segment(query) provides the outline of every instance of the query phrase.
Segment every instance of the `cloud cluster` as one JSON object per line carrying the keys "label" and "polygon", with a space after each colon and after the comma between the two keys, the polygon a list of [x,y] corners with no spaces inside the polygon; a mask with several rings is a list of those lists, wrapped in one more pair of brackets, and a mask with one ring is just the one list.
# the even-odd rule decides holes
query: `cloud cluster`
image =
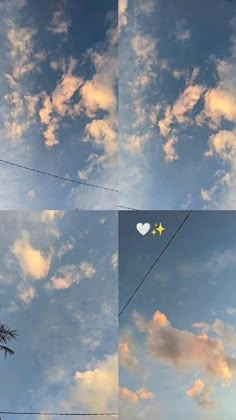
{"label": "cloud cluster", "polygon": [[107,356],[104,360],[97,364],[95,368],[84,371],[77,371],[74,376],[74,383],[69,392],[70,394],[68,399],[62,403],[66,409],[74,410],[81,406],[85,409],[91,412],[118,412],[118,359],[117,354]]}
{"label": "cloud cluster", "polygon": [[67,34],[68,32],[69,26],[70,28],[71,23],[70,19],[66,19],[65,17],[65,13],[61,10],[58,10],[53,13],[52,21],[51,24],[48,29],[50,31],[54,34]]}
{"label": "cloud cluster", "polygon": [[138,401],[139,399],[144,400],[152,399],[154,396],[154,394],[144,388],[142,388],[136,391],[131,391],[130,389],[123,387],[124,388],[120,388],[120,394],[124,397],[133,401]]}
{"label": "cloud cluster", "polygon": [[235,360],[234,357],[229,355],[226,350],[222,341],[217,338],[211,338],[205,333],[200,335],[196,335],[191,332],[178,329],[172,327],[165,314],[156,310],[151,321],[146,321],[138,312],[134,313],[134,320],[139,330],[146,334],[147,342],[147,347],[152,357],[179,370],[185,371],[197,368],[213,381],[218,381],[221,383],[229,384],[232,380]]}
{"label": "cloud cluster", "polygon": [[157,58],[157,42],[154,38],[147,34],[141,32],[137,32],[133,37],[131,41],[131,45],[135,55],[135,61],[133,64],[135,68],[135,75],[137,75],[134,81],[134,93],[136,88],[149,85],[156,79],[156,75],[153,69],[154,64],[156,64]]}
{"label": "cloud cluster", "polygon": [[197,379],[194,383],[191,388],[186,391],[186,395],[194,399],[201,407],[206,408],[211,408],[215,406],[215,402],[210,398],[212,390],[210,386],[209,388],[201,379]]}
{"label": "cloud cluster", "polygon": [[83,82],[82,78],[73,74],[75,70],[77,63],[75,59],[71,58],[69,62],[67,70],[63,74],[54,91],[49,95],[43,92],[43,100],[41,109],[39,111],[39,116],[42,124],[46,125],[47,127],[43,134],[45,138],[45,143],[48,148],[51,148],[59,143],[57,132],[59,128],[61,120],[66,116],[74,117],[78,112],[78,107],[71,105],[71,101],[76,93],[79,89]]}
{"label": "cloud cluster", "polygon": [[142,388],[136,391],[133,391],[125,387],[121,387],[119,391],[119,418],[122,420],[128,419],[131,420],[135,420],[137,419],[144,420],[148,418],[153,418],[157,419],[160,418],[160,410],[153,393],[144,388]]}
{"label": "cloud cluster", "polygon": [[200,85],[194,84],[196,85],[190,84],[185,89],[180,95],[175,102],[171,108],[168,104],[165,109],[165,114],[164,118],[159,120],[158,124],[160,131],[161,135],[167,139],[166,143],[164,144],[163,149],[165,153],[165,159],[170,162],[178,159],[179,157],[175,150],[174,145],[178,142],[178,138],[176,134],[176,123],[179,124],[184,125],[189,123],[189,118],[188,113],[192,111],[201,98],[204,92],[204,87]]}
{"label": "cloud cluster", "polygon": [[51,277],[50,282],[46,284],[45,288],[52,289],[61,290],[70,288],[74,284],[78,284],[82,280],[91,278],[95,275],[96,271],[93,265],[87,262],[83,261],[78,265],[70,265],[64,266],[58,269],[55,275]]}
{"label": "cloud cluster", "polygon": [[91,50],[89,54],[90,59],[94,67],[95,72],[92,79],[85,81],[80,89],[81,97],[81,105],[90,121],[85,125],[85,136],[84,141],[94,145],[99,153],[92,153],[88,158],[88,164],[86,168],[78,171],[79,176],[83,179],[88,179],[92,171],[99,168],[114,167],[117,161],[118,146],[117,135],[117,79],[118,75],[117,56],[117,41],[113,44],[114,37],[108,31],[107,38],[107,48],[102,52]]}
{"label": "cloud cluster", "polygon": [[[231,37],[231,49],[228,58],[218,60],[214,59],[213,63],[217,74],[217,82],[215,86],[210,88],[205,92],[204,99],[204,109],[198,116],[196,120],[199,125],[208,124],[209,128],[214,132],[209,139],[209,148],[204,155],[209,158],[217,158],[217,161],[223,163],[223,168],[215,173],[216,180],[211,188],[205,189],[203,188],[201,192],[202,199],[213,208],[219,208],[230,209],[235,207],[236,199],[235,190],[236,192],[235,178],[236,174],[235,155],[235,145],[236,103],[235,99],[236,89],[235,69],[236,65],[236,38],[234,26],[235,21],[232,19],[232,27],[233,31]],[[227,130],[221,127],[226,123],[232,125],[232,128]]]}

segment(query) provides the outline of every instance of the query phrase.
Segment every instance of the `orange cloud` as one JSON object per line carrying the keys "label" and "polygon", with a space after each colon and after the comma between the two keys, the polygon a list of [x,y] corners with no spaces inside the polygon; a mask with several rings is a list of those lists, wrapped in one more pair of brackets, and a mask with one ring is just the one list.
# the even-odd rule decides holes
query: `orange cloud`
{"label": "orange cloud", "polygon": [[139,369],[139,363],[136,357],[135,356],[136,347],[134,342],[130,331],[125,331],[120,335],[119,342],[119,361],[120,365],[129,371],[134,371]]}
{"label": "orange cloud", "polygon": [[144,388],[142,388],[139,390],[135,392],[134,392],[127,388],[123,387],[124,388],[120,388],[120,394],[124,397],[133,401],[138,401],[139,399],[144,400],[152,399],[154,397],[153,393],[148,391]]}
{"label": "orange cloud", "polygon": [[200,379],[199,379],[195,381],[193,385],[190,389],[186,391],[186,395],[194,399],[201,407],[206,408],[211,408],[215,406],[215,402],[210,399],[210,395],[212,391],[210,387],[206,386],[204,382]]}
{"label": "orange cloud", "polygon": [[12,248],[12,251],[19,263],[24,274],[38,280],[42,279],[46,277],[49,271],[52,257],[51,252],[46,258],[43,254],[39,249],[33,247],[30,242],[30,237],[29,232],[23,231],[20,239],[16,240]]}
{"label": "orange cloud", "polygon": [[191,332],[180,330],[172,327],[165,315],[157,311],[154,315],[152,320],[146,321],[141,315],[136,312],[134,314],[134,320],[139,329],[146,334],[148,350],[153,357],[178,369],[183,370],[189,370],[195,368],[202,370],[212,379],[222,381],[226,383],[230,383],[233,375],[234,358],[228,355],[221,340],[217,338],[209,338],[206,334],[196,335]]}

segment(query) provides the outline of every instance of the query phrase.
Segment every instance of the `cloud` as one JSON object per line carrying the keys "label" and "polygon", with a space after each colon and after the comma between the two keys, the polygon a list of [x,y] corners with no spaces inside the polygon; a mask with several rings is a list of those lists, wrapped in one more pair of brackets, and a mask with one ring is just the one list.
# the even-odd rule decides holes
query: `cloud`
{"label": "cloud", "polygon": [[205,154],[205,156],[209,157],[214,155],[218,155],[222,160],[231,162],[233,165],[235,160],[236,154],[236,131],[234,131],[220,130],[219,132],[211,136],[209,140],[209,145],[210,145],[209,149]]}
{"label": "cloud", "polygon": [[9,28],[7,32],[7,37],[11,47],[10,54],[13,64],[13,76],[16,80],[22,77],[31,72],[36,68],[37,62],[34,58],[33,39],[36,34],[36,30],[32,28],[27,27],[20,27],[11,21],[9,21]]}
{"label": "cloud", "polygon": [[[235,181],[236,171],[236,148],[235,144],[236,136],[236,130],[228,131],[230,130],[221,130],[209,137],[209,149],[205,153],[206,158],[215,157],[221,160],[221,162],[225,164],[227,169],[216,172],[217,179],[216,183],[208,189],[201,188],[201,195],[203,200],[208,202],[212,208],[214,206],[217,208],[222,205],[221,201],[223,200],[225,209],[229,209],[234,208],[236,201],[235,189],[236,189]],[[223,196],[217,197],[218,194],[223,192]]]}
{"label": "cloud", "polygon": [[168,141],[164,144],[163,148],[165,155],[165,159],[167,162],[171,162],[174,160],[178,160],[179,158],[179,157],[174,147],[175,144],[178,143],[178,139],[176,137],[172,137],[167,140]]}
{"label": "cloud", "polygon": [[58,218],[62,218],[64,216],[65,212],[60,210],[45,210],[40,214],[40,218],[42,222],[47,223],[49,223],[57,219]]}
{"label": "cloud", "polygon": [[43,132],[45,139],[45,143],[48,148],[50,148],[59,144],[57,133],[59,129],[61,119],[67,115],[72,117],[77,113],[79,108],[75,105],[71,103],[75,94],[79,89],[82,84],[83,80],[79,76],[75,76],[73,73],[78,62],[75,59],[71,58],[69,62],[67,71],[63,74],[61,80],[57,84],[56,89],[50,94],[52,95],[43,94],[43,103],[41,108],[39,111],[39,116],[42,123],[47,126],[46,130]]}
{"label": "cloud", "polygon": [[160,410],[158,405],[154,398],[153,393],[143,388],[137,391],[133,391],[128,388],[124,387],[120,387],[119,394],[119,418],[122,420],[128,419],[131,420],[153,418],[160,419]]}
{"label": "cloud", "polygon": [[194,322],[193,327],[200,329],[204,334],[207,332],[212,331],[222,339],[224,344],[231,347],[236,347],[236,332],[232,325],[224,323],[223,321],[219,319],[215,319],[213,323],[210,326],[210,324],[199,322],[201,323],[195,323]]}
{"label": "cloud", "polygon": [[[117,40],[116,33],[117,29],[112,26],[107,32],[106,40],[103,50],[97,51],[94,49],[88,50],[88,56],[94,68],[94,73],[91,79],[85,81],[80,89],[81,99],[79,105],[84,111],[86,115],[90,120],[85,127],[85,133],[84,142],[88,142],[96,149],[88,157],[86,162],[83,168],[78,168],[78,174],[81,179],[100,179],[100,184],[103,185],[106,179],[116,179],[116,171],[113,170],[117,165],[118,151],[117,128],[118,121],[117,118],[117,82],[118,74],[117,51]],[[78,202],[82,201],[83,192],[79,189],[78,196]]]}
{"label": "cloud", "polygon": [[136,134],[133,134],[127,137],[127,140],[125,145],[126,149],[127,150],[132,154],[140,153],[144,145],[149,139],[149,137],[150,137],[148,133],[145,134],[141,136]]}
{"label": "cloud", "polygon": [[85,109],[88,116],[93,116],[97,110],[101,110],[108,111],[116,106],[116,97],[114,92],[112,88],[107,82],[105,78],[105,74],[101,76],[96,74],[93,79],[86,81],[83,85],[81,89],[81,93]]}
{"label": "cloud", "polygon": [[37,280],[40,280],[46,277],[49,271],[51,263],[52,257],[52,251],[46,258],[39,249],[35,248],[31,245],[29,232],[23,230],[20,238],[16,240],[12,248],[12,252],[16,257],[25,276],[33,278]]}
{"label": "cloud", "polygon": [[227,353],[221,340],[216,338],[210,338],[207,334],[197,335],[190,332],[174,328],[171,325],[165,314],[156,310],[151,321],[146,321],[139,313],[135,312],[134,317],[135,322],[140,331],[146,334],[147,344],[147,348],[152,357],[179,370],[185,371],[197,368],[202,371],[213,381],[219,381],[229,385],[233,376],[233,371],[235,360]]}
{"label": "cloud", "polygon": [[128,0],[119,0],[118,5],[118,12],[119,28],[120,30],[123,26],[127,26],[128,20],[127,14],[128,4]]}
{"label": "cloud", "polygon": [[211,387],[206,386],[204,382],[200,379],[199,379],[194,382],[194,383],[191,388],[186,391],[186,395],[192,398],[203,408],[211,408],[215,406],[215,402],[209,398],[212,391]]}
{"label": "cloud", "polygon": [[11,313],[16,312],[19,308],[17,304],[16,305],[15,301],[12,300],[9,305],[7,309],[7,311]]}
{"label": "cloud", "polygon": [[92,278],[96,272],[96,271],[93,265],[87,262],[83,261],[78,265],[67,265],[59,268],[54,276],[51,277],[50,282],[46,284],[45,288],[51,289],[62,290],[70,288],[72,285],[77,284],[82,280]]}
{"label": "cloud", "polygon": [[46,130],[43,133],[45,140],[45,145],[49,148],[51,148],[56,145],[59,144],[59,141],[57,137],[57,133],[59,129],[59,124],[57,119],[56,118],[52,118],[54,119],[51,119],[48,125]]}
{"label": "cloud", "polygon": [[145,62],[147,60],[153,59],[156,46],[156,40],[155,40],[150,36],[149,35],[137,34],[132,39],[131,44],[136,56],[141,62]]}
{"label": "cloud", "polygon": [[67,242],[61,245],[60,249],[59,249],[57,254],[58,258],[62,258],[64,255],[68,253],[72,250],[73,250],[74,246],[74,240],[71,240],[71,242]]}
{"label": "cloud", "polygon": [[131,372],[139,370],[140,366],[139,362],[135,355],[136,350],[136,346],[131,333],[131,332],[127,330],[121,333],[119,339],[119,362],[121,366]]}
{"label": "cloud", "polygon": [[68,111],[68,102],[72,99],[74,95],[82,84],[83,80],[79,77],[72,74],[73,69],[75,64],[72,61],[69,68],[67,73],[63,75],[61,80],[56,87],[52,95],[52,103],[56,112],[62,116],[65,116]]}
{"label": "cloud", "polygon": [[20,90],[18,84],[11,93],[4,95],[4,100],[7,105],[4,115],[4,125],[7,130],[7,135],[16,140],[20,138],[29,128],[35,121],[35,117],[36,109],[39,98],[35,95],[23,95]]}
{"label": "cloud", "polygon": [[60,11],[55,11],[53,15],[51,24],[48,29],[50,31],[54,34],[67,34],[68,32],[69,26],[70,28],[71,23],[70,19],[66,18],[65,13],[66,12]]}
{"label": "cloud", "polygon": [[70,396],[68,400],[64,402],[64,406],[72,410],[82,406],[87,410],[91,412],[116,412],[118,409],[118,359],[117,354],[107,356],[103,361],[97,363],[95,368],[83,372],[77,371],[74,376],[75,383],[70,390]]}
{"label": "cloud", "polygon": [[220,252],[214,253],[209,257],[207,257],[202,263],[199,267],[199,262],[194,259],[185,263],[177,265],[177,270],[179,275],[186,279],[194,278],[198,278],[207,277],[214,280],[219,274],[223,274],[225,270],[227,270],[230,265],[233,269],[235,267],[236,259],[236,251],[233,247]]}
{"label": "cloud", "polygon": [[168,105],[165,110],[165,118],[159,121],[158,124],[160,131],[161,135],[165,137],[169,135],[171,129],[171,125],[175,123],[184,124],[189,122],[188,117],[185,115],[189,112],[192,111],[200,99],[204,91],[204,87],[200,85],[188,85],[185,89],[180,95],[177,99],[172,108]]}
{"label": "cloud", "polygon": [[49,124],[51,119],[51,115],[53,111],[53,108],[50,97],[47,95],[45,95],[43,103],[43,107],[40,109],[39,113],[40,119],[42,123],[47,125]]}
{"label": "cloud", "polygon": [[225,311],[227,314],[227,315],[232,316],[236,315],[236,308],[234,307],[227,307]]}
{"label": "cloud", "polygon": [[124,388],[120,388],[120,394],[124,397],[129,399],[133,401],[138,401],[139,399],[144,400],[153,399],[154,395],[153,393],[149,391],[144,388],[142,388],[134,392],[127,388],[123,387]]}
{"label": "cloud", "polygon": [[108,158],[114,158],[117,154],[118,149],[117,134],[115,127],[112,122],[108,117],[107,119],[103,119],[99,120],[95,119],[91,122],[86,125],[85,129],[86,137],[84,141],[92,141],[97,146],[103,148],[105,153]]}
{"label": "cloud", "polygon": [[141,14],[148,15],[152,15],[154,12],[155,8],[155,4],[154,0],[146,0],[145,3],[141,0],[139,0],[139,4],[138,5],[140,13]]}
{"label": "cloud", "polygon": [[24,288],[19,294],[20,301],[21,299],[25,304],[29,304],[35,297],[36,296],[36,292],[34,288],[32,287],[27,287],[29,288]]}

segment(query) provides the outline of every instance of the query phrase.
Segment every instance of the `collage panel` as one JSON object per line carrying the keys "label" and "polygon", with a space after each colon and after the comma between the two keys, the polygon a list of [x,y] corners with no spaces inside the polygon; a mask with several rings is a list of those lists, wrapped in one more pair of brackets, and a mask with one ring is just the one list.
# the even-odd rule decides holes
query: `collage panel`
{"label": "collage panel", "polygon": [[118,197],[117,184],[117,71],[118,12],[117,0],[60,0],[56,1],[40,0],[0,0],[0,30],[1,34],[0,55],[0,88],[1,92],[0,135],[0,176],[8,181],[0,190],[0,210],[42,210],[47,209],[76,210],[105,210],[116,209]]}
{"label": "collage panel", "polygon": [[235,190],[236,186],[236,99],[236,2],[232,0],[150,0],[142,1],[120,0],[119,19],[119,106],[120,190],[119,201],[121,205],[138,210],[166,210],[205,209],[235,210],[236,206]]}
{"label": "collage panel", "polygon": [[39,420],[78,418],[85,419],[118,419],[118,325],[117,321],[118,299],[117,215],[112,212],[87,212],[59,211],[25,212],[0,211],[1,244],[0,249],[0,368],[1,375],[0,388],[0,420],[32,419]]}
{"label": "collage panel", "polygon": [[170,211],[145,211],[141,212],[120,212],[119,221],[119,403],[120,419],[181,420],[185,419],[198,420],[232,420],[236,418],[235,392],[236,388],[236,302],[235,281],[236,259],[236,241],[235,237],[236,215],[235,211]]}

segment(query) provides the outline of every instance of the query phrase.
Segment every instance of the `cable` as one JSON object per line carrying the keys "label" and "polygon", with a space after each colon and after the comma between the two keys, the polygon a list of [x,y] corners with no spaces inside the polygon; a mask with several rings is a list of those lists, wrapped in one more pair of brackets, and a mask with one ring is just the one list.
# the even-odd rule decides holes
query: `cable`
{"label": "cable", "polygon": [[23,415],[48,415],[67,416],[105,416],[114,415],[118,415],[118,413],[60,413],[42,412],[6,412],[0,411],[0,414]]}
{"label": "cable", "polygon": [[119,205],[118,207],[123,209],[130,210],[138,211],[138,209],[128,207]]}
{"label": "cable", "polygon": [[192,211],[191,209],[181,224],[175,232],[174,234],[168,242],[167,244],[162,251],[158,256],[148,271],[131,296],[121,311],[120,311],[118,316],[120,317],[123,312],[126,308],[137,292],[145,280],[156,264],[169,246],[184,224],[190,215]]}
{"label": "cable", "polygon": [[42,174],[59,179],[69,182],[76,183],[81,185],[88,186],[95,188],[102,189],[107,191],[114,192],[118,193],[118,190],[107,187],[100,186],[95,184],[87,183],[75,180],[75,179],[66,178],[58,175],[53,174],[43,171],[32,168],[12,162],[1,159],[0,158],[0,162],[23,169],[38,173]]}

